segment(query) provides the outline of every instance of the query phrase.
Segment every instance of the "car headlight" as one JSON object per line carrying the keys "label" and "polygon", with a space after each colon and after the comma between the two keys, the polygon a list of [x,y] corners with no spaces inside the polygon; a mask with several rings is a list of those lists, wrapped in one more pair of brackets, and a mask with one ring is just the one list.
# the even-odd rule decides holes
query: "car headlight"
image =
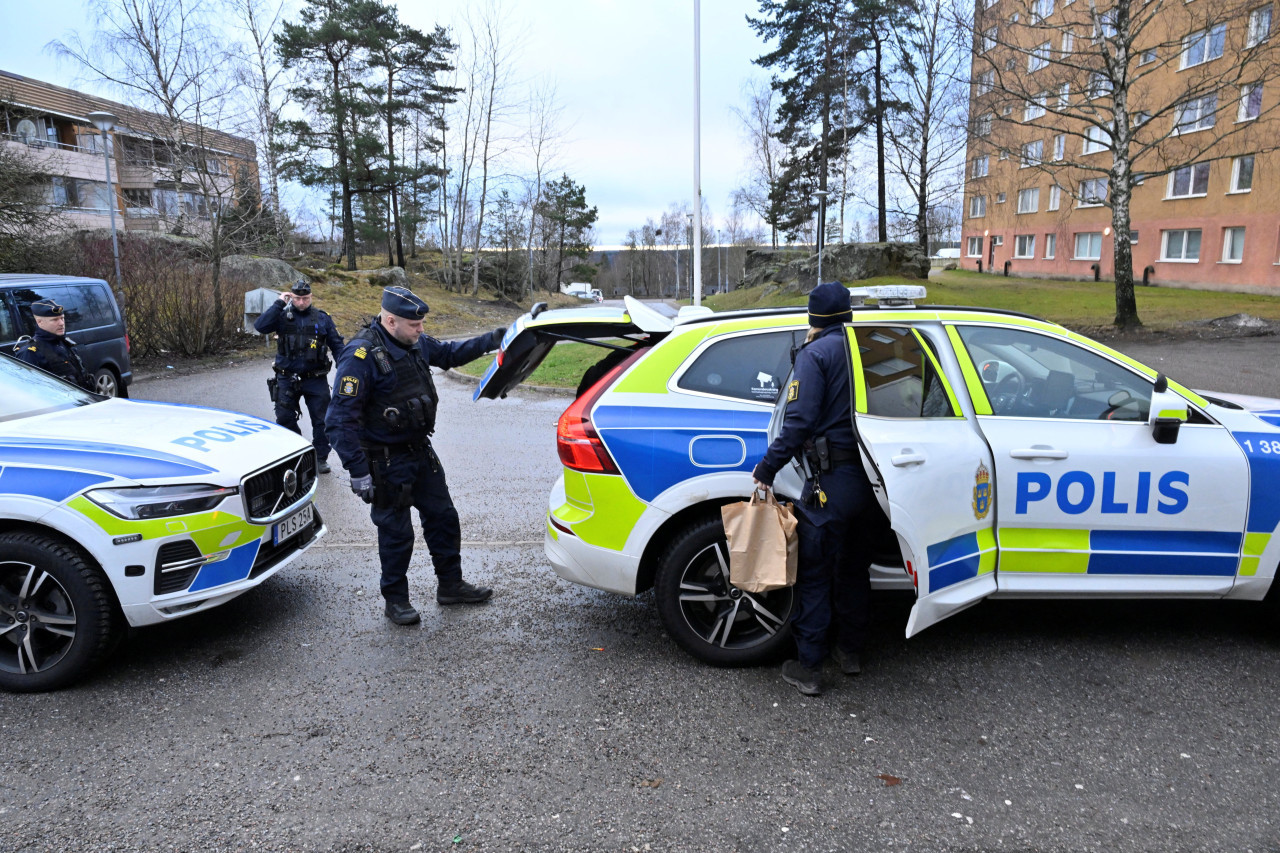
{"label": "car headlight", "polygon": [[238,487],[222,487],[203,484],[148,487],[129,487],[91,490],[85,496],[102,508],[121,518],[136,520],[143,520],[175,516],[211,510],[227,497],[238,493]]}

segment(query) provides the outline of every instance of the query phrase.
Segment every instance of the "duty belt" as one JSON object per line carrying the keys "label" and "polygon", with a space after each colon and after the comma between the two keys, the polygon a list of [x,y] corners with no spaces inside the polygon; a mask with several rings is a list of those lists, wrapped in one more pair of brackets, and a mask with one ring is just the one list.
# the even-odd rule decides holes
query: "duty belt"
{"label": "duty belt", "polygon": [[395,456],[406,455],[422,455],[432,450],[429,441],[413,441],[404,443],[388,444],[362,443],[361,447],[369,458],[378,457],[388,460]]}
{"label": "duty belt", "polygon": [[329,369],[309,371],[300,373],[292,371],[287,371],[273,366],[273,369],[279,377],[289,379],[300,381],[312,378],[327,376]]}

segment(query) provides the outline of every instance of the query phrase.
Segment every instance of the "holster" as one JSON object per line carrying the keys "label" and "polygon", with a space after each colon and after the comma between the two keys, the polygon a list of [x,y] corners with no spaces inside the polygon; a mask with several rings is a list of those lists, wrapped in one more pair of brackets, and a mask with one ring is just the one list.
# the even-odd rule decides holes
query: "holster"
{"label": "holster", "polygon": [[266,379],[268,388],[270,401],[273,403],[277,402],[278,398],[278,380],[274,377]]}
{"label": "holster", "polygon": [[[399,509],[411,507],[413,503],[413,490],[412,483],[407,483],[392,485],[388,483],[384,473],[386,469],[378,465],[370,465],[370,473],[374,486],[374,496],[373,505],[380,509]],[[387,465],[393,464],[389,459]]]}
{"label": "holster", "polygon": [[806,458],[813,472],[818,473],[824,473],[832,471],[832,462],[829,444],[827,436],[819,436],[814,438],[805,449]]}

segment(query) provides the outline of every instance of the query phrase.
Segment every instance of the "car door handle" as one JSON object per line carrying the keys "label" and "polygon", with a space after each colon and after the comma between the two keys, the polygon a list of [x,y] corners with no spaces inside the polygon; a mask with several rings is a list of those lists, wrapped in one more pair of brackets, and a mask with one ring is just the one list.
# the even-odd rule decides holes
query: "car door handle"
{"label": "car door handle", "polygon": [[925,463],[926,457],[922,454],[908,451],[901,454],[891,457],[891,463],[897,467],[906,467],[912,465]]}
{"label": "car door handle", "polygon": [[1069,455],[1067,451],[1045,446],[1033,446],[1032,448],[1026,449],[1015,449],[1010,451],[1010,457],[1017,459],[1066,459]]}

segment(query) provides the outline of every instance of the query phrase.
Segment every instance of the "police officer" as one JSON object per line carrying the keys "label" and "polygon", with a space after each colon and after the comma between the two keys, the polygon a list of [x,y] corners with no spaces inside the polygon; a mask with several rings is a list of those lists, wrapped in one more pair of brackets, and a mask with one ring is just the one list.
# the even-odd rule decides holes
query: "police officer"
{"label": "police officer", "polygon": [[371,506],[371,518],[377,529],[385,613],[396,625],[413,625],[421,618],[410,602],[407,576],[414,540],[410,509],[416,507],[437,576],[437,603],[444,605],[484,602],[493,591],[462,580],[460,520],[448,490],[443,468],[430,443],[439,400],[429,366],[448,368],[464,364],[498,347],[506,330],[500,329],[460,342],[441,342],[421,331],[428,304],[405,287],[396,286],[385,289],[379,315],[347,344],[338,361],[332,401],[326,423],[335,448],[351,479],[351,489]]}
{"label": "police officer", "polygon": [[808,302],[810,331],[804,346],[796,354],[792,380],[787,387],[782,428],[752,473],[757,488],[771,489],[778,469],[803,453],[810,472],[797,507],[799,549],[792,626],[799,658],[784,663],[781,677],[805,695],[819,695],[823,688],[821,669],[827,655],[833,602],[840,624],[834,657],[845,675],[858,674],[867,626],[870,583],[871,544],[877,541],[884,519],[860,460],[852,412],[849,357],[841,324],[852,320],[850,293],[835,281],[814,287]]}
{"label": "police officer", "polygon": [[331,470],[327,461],[330,445],[326,432],[325,417],[330,401],[330,390],[327,377],[330,368],[329,351],[336,360],[345,342],[327,313],[313,306],[310,283],[300,279],[264,311],[254,323],[256,331],[263,334],[277,333],[278,351],[274,366],[276,377],[268,382],[274,404],[277,423],[299,434],[300,398],[305,399],[312,426],[313,443],[316,453],[319,473],[326,473]]}
{"label": "police officer", "polygon": [[21,338],[14,346],[14,353],[19,360],[43,369],[79,386],[86,390],[97,393],[94,377],[88,373],[75,349],[75,342],[65,336],[66,320],[63,307],[50,298],[32,302],[30,308],[37,327],[34,336]]}

